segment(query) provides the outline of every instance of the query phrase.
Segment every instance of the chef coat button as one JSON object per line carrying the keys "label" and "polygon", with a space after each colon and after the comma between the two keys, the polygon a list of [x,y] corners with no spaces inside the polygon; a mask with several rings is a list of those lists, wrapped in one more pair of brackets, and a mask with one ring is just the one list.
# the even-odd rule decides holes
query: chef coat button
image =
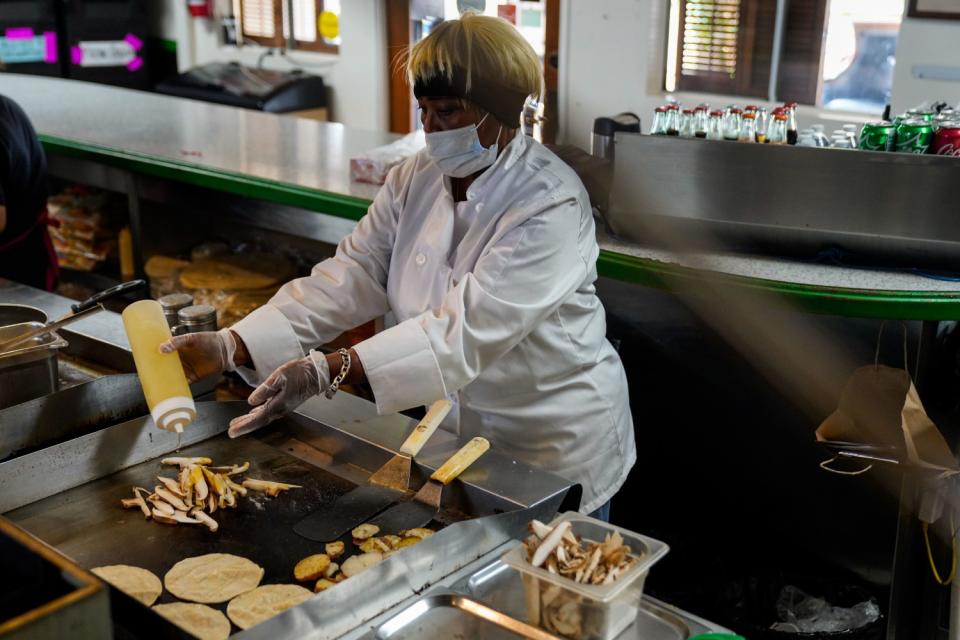
{"label": "chef coat button", "polygon": [[479,214],[481,212],[483,208],[483,204],[482,202],[478,202],[476,206],[476,210]]}
{"label": "chef coat button", "polygon": [[420,253],[416,255],[415,261],[418,266],[423,266],[426,262],[426,256],[422,253]]}

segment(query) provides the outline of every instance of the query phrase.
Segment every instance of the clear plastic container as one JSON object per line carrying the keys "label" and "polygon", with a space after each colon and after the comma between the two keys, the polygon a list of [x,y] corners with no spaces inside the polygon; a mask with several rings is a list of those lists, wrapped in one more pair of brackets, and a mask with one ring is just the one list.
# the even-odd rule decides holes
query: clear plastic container
{"label": "clear plastic container", "polygon": [[667,553],[669,548],[665,543],[574,512],[566,512],[549,524],[551,528],[565,521],[570,521],[572,533],[585,542],[602,542],[607,534],[618,531],[633,554],[641,560],[608,586],[582,584],[530,564],[521,545],[503,555],[502,561],[522,574],[529,622],[576,640],[612,640],[631,624],[637,616],[648,570]]}

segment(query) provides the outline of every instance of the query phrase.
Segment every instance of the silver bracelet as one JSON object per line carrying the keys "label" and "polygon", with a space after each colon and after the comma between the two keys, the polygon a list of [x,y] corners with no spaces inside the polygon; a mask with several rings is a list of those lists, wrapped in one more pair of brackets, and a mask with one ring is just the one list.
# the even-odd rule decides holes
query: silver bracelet
{"label": "silver bracelet", "polygon": [[339,372],[333,379],[324,394],[327,399],[331,399],[335,395],[338,390],[340,385],[344,380],[348,374],[351,367],[351,358],[349,350],[342,348],[337,351],[341,358],[341,367]]}

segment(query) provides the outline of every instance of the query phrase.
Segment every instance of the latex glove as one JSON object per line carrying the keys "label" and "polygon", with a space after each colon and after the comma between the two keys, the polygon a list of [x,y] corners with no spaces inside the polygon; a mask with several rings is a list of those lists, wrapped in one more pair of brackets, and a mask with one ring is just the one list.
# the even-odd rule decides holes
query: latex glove
{"label": "latex glove", "polygon": [[160,352],[165,353],[178,352],[188,381],[192,383],[209,376],[235,370],[234,357],[237,348],[236,341],[229,329],[225,328],[215,332],[210,331],[185,334],[173,337],[160,345]]}
{"label": "latex glove", "polygon": [[312,350],[306,357],[290,361],[279,367],[260,385],[249,396],[248,403],[255,407],[250,412],[231,421],[227,434],[232,438],[244,435],[262,427],[294,410],[310,398],[326,390],[330,383],[329,367],[323,354]]}

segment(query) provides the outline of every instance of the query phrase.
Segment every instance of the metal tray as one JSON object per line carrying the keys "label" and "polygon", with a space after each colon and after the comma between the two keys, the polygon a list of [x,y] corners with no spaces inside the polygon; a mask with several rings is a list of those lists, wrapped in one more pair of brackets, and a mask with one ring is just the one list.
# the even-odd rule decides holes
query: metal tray
{"label": "metal tray", "polygon": [[[644,595],[636,621],[618,636],[618,640],[683,640],[702,633],[725,631],[719,627]],[[519,573],[499,560],[478,571],[454,587],[454,591],[459,591],[494,609],[519,620],[526,620],[524,587]]]}
{"label": "metal tray", "polygon": [[482,638],[489,640],[514,640],[518,639],[543,640],[555,640],[556,636],[503,614],[472,599],[456,593],[433,593],[420,599],[380,626],[375,635],[376,640],[393,640],[439,638],[461,639]]}

